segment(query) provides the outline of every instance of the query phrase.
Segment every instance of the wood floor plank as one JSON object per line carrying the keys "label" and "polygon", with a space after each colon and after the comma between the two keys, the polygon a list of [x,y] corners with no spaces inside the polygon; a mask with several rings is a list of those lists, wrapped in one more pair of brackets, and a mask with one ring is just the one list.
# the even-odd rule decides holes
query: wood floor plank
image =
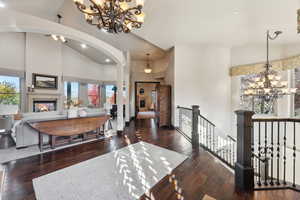
{"label": "wood floor plank", "polygon": [[[167,176],[149,191],[148,195],[145,194],[141,199],[162,200],[176,200],[180,199],[189,200],[201,200],[207,195],[218,200],[277,200],[288,199],[286,200],[300,199],[300,194],[291,190],[257,191],[249,194],[235,191],[233,174],[209,154],[202,149],[192,149],[191,144],[179,133],[174,130],[164,129],[157,129],[153,120],[145,119],[132,122],[126,130],[124,136],[117,136],[101,141],[96,141],[67,148],[10,162],[3,164],[6,173],[5,178],[2,195],[2,200],[34,200],[35,196],[33,190],[32,179],[52,172],[87,160],[140,141],[144,141],[187,155],[189,158],[174,170],[172,174]],[[170,182],[170,175],[172,180]]]}

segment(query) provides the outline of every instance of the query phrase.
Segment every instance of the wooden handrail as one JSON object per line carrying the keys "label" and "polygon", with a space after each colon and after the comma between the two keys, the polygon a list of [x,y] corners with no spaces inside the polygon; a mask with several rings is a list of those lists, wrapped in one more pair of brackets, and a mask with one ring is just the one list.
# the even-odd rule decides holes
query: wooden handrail
{"label": "wooden handrail", "polygon": [[203,115],[199,114],[199,116],[209,123],[213,126],[216,127],[216,125],[210,121],[205,117]]}
{"label": "wooden handrail", "polygon": [[255,122],[300,122],[300,118],[253,118],[252,121]]}
{"label": "wooden handrail", "polygon": [[178,106],[176,107],[179,109],[189,110],[192,111],[192,110],[193,109],[184,107]]}

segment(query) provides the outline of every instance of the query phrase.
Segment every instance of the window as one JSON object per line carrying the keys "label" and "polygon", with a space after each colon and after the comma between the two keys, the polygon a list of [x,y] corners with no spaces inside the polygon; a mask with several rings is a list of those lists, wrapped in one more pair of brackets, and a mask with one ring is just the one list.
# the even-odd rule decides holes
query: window
{"label": "window", "polygon": [[300,116],[300,70],[299,68],[295,68],[295,87],[298,88],[296,95],[295,93],[294,104],[294,112],[295,116]]}
{"label": "window", "polygon": [[65,107],[69,107],[71,105],[77,104],[79,99],[79,83],[77,82],[65,82],[64,85],[64,93],[67,100],[65,103]]}
{"label": "window", "polygon": [[115,93],[116,87],[113,85],[106,85],[106,103],[113,104],[115,104]]}
{"label": "window", "polygon": [[1,104],[20,105],[20,101],[21,97],[20,92],[20,79],[19,77],[7,76],[0,76],[0,104]]}
{"label": "window", "polygon": [[100,107],[100,85],[96,84],[88,84],[88,98],[89,106],[96,107]]}

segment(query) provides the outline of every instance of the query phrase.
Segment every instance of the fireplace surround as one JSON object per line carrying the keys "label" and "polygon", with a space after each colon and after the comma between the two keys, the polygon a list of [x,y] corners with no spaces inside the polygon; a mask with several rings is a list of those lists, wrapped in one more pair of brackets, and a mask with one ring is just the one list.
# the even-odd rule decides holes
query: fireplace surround
{"label": "fireplace surround", "polygon": [[33,112],[43,112],[56,111],[57,109],[57,100],[50,100],[52,101],[46,100],[37,100],[33,101]]}
{"label": "fireplace surround", "polygon": [[62,95],[58,93],[43,93],[29,92],[31,93],[27,93],[27,112],[42,112],[59,111],[61,110],[61,106],[62,100],[61,101]]}

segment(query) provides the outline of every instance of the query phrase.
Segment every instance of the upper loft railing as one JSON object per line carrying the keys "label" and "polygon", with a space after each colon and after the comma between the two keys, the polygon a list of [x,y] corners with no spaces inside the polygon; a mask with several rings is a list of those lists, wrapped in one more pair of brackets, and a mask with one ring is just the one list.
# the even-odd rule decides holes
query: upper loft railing
{"label": "upper loft railing", "polygon": [[234,169],[234,164],[236,160],[236,155],[235,151],[236,147],[236,140],[232,137],[222,133],[219,129],[217,129],[216,125],[201,114],[198,106],[193,106],[193,108],[188,108],[177,106],[178,113],[178,125],[177,130],[181,132],[186,138],[196,146],[200,146],[199,145],[222,161],[230,168]]}
{"label": "upper loft railing", "polygon": [[300,184],[300,163],[296,156],[300,146],[300,135],[296,135],[300,130],[300,119],[290,118],[261,118],[259,119],[255,118],[251,120],[253,124],[252,145],[252,154],[262,161],[253,166],[256,176],[255,180],[256,188],[263,189],[273,187],[292,189],[300,191],[300,188],[298,184]]}
{"label": "upper loft railing", "polygon": [[193,147],[202,147],[235,171],[235,180],[237,188],[243,190],[289,189],[300,191],[300,160],[297,160],[297,154],[300,150],[300,135],[296,135],[300,128],[300,119],[288,118],[264,118],[262,119],[252,118],[254,113],[250,111],[236,111],[237,117],[237,139],[225,134],[218,130],[215,124],[200,114],[199,106],[193,106],[192,109],[178,106],[177,109],[178,113],[177,118],[179,126],[177,128],[193,145]]}

